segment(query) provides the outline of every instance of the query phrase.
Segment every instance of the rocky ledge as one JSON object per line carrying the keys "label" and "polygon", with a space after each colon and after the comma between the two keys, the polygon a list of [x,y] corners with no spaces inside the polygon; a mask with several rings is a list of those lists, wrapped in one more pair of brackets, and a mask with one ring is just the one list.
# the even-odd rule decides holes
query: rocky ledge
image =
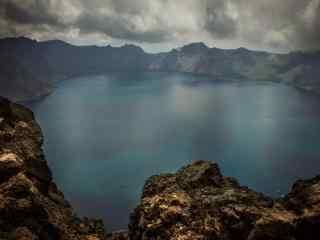
{"label": "rocky ledge", "polygon": [[282,199],[274,200],[240,185],[235,179],[222,176],[217,164],[206,161],[198,161],[179,170],[176,174],[165,174],[151,177],[146,183],[143,192],[140,205],[136,208],[131,217],[128,232],[120,232],[106,235],[102,221],[87,218],[81,219],[76,216],[72,208],[52,180],[51,173],[44,158],[41,148],[43,139],[39,126],[35,121],[31,111],[21,106],[0,98],[0,239],[38,240],[55,239],[99,240],[110,239],[124,240],[128,239],[135,240],[200,240],[311,240],[320,238],[320,176],[306,181],[297,181],[288,195]]}
{"label": "rocky ledge", "polygon": [[206,161],[198,161],[181,169],[175,174],[167,174],[152,177],[146,182],[140,204],[132,215],[129,230],[131,240],[150,239],[191,240],[290,240],[305,240],[320,239],[320,176],[306,181],[299,180],[294,184],[290,193],[282,199],[275,200],[240,185],[235,179],[222,176],[217,164]]}
{"label": "rocky ledge", "polygon": [[52,180],[51,173],[44,158],[41,148],[43,139],[40,128],[35,121],[31,111],[19,105],[12,103],[5,99],[0,98],[0,239],[36,240],[55,239],[59,239],[96,240],[105,238],[105,234],[102,221],[77,218],[72,209]]}

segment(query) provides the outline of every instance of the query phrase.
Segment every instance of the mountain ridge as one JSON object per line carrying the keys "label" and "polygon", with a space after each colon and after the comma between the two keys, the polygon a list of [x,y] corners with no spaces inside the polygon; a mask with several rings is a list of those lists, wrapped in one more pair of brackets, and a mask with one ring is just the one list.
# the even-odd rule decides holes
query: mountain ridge
{"label": "mountain ridge", "polygon": [[0,63],[2,67],[0,71],[0,94],[13,100],[27,99],[49,94],[56,82],[72,77],[88,74],[103,74],[114,71],[149,71],[178,72],[210,75],[212,79],[233,80],[251,80],[274,81],[286,83],[302,89],[320,93],[320,52],[294,52],[286,54],[279,54],[260,51],[253,51],[245,48],[227,49],[210,48],[203,43],[192,43],[168,52],[156,53],[147,53],[141,47],[130,44],[119,47],[105,46],[75,46],[60,40],[53,40],[41,42],[22,37],[0,39]]}

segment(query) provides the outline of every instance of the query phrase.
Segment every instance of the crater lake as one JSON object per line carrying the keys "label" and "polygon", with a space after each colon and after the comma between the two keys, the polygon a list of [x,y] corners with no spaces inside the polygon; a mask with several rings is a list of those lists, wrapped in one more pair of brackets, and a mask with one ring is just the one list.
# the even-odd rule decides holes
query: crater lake
{"label": "crater lake", "polygon": [[155,174],[173,172],[194,160],[202,159],[216,161],[219,165],[224,175],[235,177],[242,184],[275,197],[280,197],[287,192],[296,179],[312,177],[320,172],[320,97],[306,93],[285,85],[271,82],[237,81],[221,81],[208,77],[177,73],[130,73],[112,73],[104,75],[78,77],[60,82],[52,94],[40,100],[34,101],[26,104],[33,110],[45,136],[44,151],[55,180],[79,214],[104,220],[107,230],[123,229],[127,227],[130,212],[137,206],[143,185],[148,177]]}

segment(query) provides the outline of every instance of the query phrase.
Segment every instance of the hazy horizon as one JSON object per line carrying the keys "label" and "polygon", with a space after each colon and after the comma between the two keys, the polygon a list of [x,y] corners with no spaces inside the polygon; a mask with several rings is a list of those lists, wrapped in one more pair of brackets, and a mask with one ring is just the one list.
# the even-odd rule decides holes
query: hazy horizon
{"label": "hazy horizon", "polygon": [[92,44],[88,43],[80,44],[69,42],[65,40],[57,39],[56,38],[45,40],[40,40],[32,38],[25,36],[17,36],[15,37],[1,37],[0,40],[9,39],[16,39],[23,38],[41,43],[53,41],[60,41],[73,46],[82,47],[106,47],[110,46],[115,48],[119,48],[123,47],[127,45],[135,46],[140,48],[146,53],[150,54],[154,54],[167,53],[173,50],[177,50],[189,45],[194,44],[198,44],[202,43],[203,44],[210,49],[214,48],[222,50],[233,50],[242,49],[240,48],[246,49],[250,51],[263,52],[274,54],[288,54],[296,52],[305,52],[303,53],[312,52],[316,52],[320,51],[320,47],[319,49],[309,50],[295,50],[283,52],[277,51],[279,52],[269,50],[257,49],[250,48],[242,46],[237,47],[225,48],[214,46],[207,45],[205,42],[186,42],[185,44],[170,48],[164,50],[150,49],[142,44],[138,43],[125,42],[121,43],[106,42],[102,44]]}

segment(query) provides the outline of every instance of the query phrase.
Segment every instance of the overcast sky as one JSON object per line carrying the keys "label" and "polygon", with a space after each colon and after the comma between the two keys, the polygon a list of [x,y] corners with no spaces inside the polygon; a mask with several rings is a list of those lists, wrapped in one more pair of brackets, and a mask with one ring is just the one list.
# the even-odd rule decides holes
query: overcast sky
{"label": "overcast sky", "polygon": [[320,0],[0,0],[0,37],[24,36],[39,40],[60,39],[74,44],[85,45],[89,44],[102,45],[120,45],[126,43],[134,43],[142,46],[145,50],[155,52],[177,47],[192,42],[205,42],[209,47],[230,48],[244,47],[279,52],[320,49]]}

